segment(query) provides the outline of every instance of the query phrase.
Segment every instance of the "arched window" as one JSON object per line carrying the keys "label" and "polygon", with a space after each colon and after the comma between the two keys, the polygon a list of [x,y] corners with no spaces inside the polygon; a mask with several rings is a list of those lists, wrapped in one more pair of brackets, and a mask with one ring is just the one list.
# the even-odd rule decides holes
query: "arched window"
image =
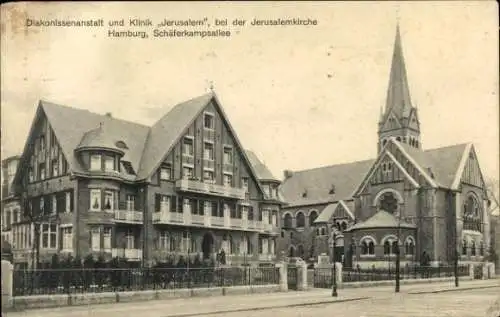
{"label": "arched window", "polygon": [[480,206],[476,197],[472,194],[470,194],[467,199],[464,205],[463,220],[463,228],[466,230],[470,230],[475,231],[482,232],[482,222],[481,211]]}
{"label": "arched window", "polygon": [[467,255],[467,241],[464,239],[462,243],[462,255]]}
{"label": "arched window", "polygon": [[326,230],[323,226],[321,229],[321,235],[326,235]]}
{"label": "arched window", "polygon": [[302,258],[304,255],[304,247],[301,245],[299,245],[297,249],[297,256]]}
{"label": "arched window", "polygon": [[471,246],[471,256],[475,256],[476,254],[476,245],[474,241],[472,241]]}
{"label": "arched window", "polygon": [[314,210],[312,210],[311,212],[310,210],[309,217],[309,225],[312,226],[313,226],[314,222],[317,218],[318,217],[318,213]]}
{"label": "arched window", "polygon": [[408,237],[405,242],[405,254],[408,255],[414,255],[415,247],[415,243],[413,237]]}
{"label": "arched window", "polygon": [[226,254],[232,254],[232,248],[233,246],[232,239],[231,235],[230,235],[226,233],[226,234],[223,235],[222,248]]}
{"label": "arched window", "polygon": [[284,219],[284,228],[291,228],[293,227],[292,220],[292,216],[288,213],[286,213]]}
{"label": "arched window", "polygon": [[392,241],[392,245],[391,252],[393,254],[398,254],[399,252],[399,246],[397,241]]}
{"label": "arched window", "polygon": [[379,202],[380,209],[388,212],[392,214],[396,213],[398,209],[398,200],[394,197],[394,193],[390,192],[386,192],[388,193],[384,193],[380,199],[380,204]]}
{"label": "arched window", "polygon": [[364,255],[375,255],[375,249],[374,251],[375,246],[375,242],[373,238],[371,237],[366,237],[361,239],[361,244],[360,242],[361,248],[361,254]]}
{"label": "arched window", "polygon": [[391,249],[391,245],[389,241],[385,241],[384,244],[384,255],[390,255]]}
{"label": "arched window", "polygon": [[383,243],[384,247],[384,255],[393,255],[397,254],[398,251],[399,253],[399,247],[398,240],[393,236],[388,236],[384,238],[381,240],[385,242]]}
{"label": "arched window", "polygon": [[341,226],[341,230],[342,232],[346,230],[347,228],[347,224],[344,220],[344,222],[342,222]]}
{"label": "arched window", "polygon": [[484,256],[484,245],[482,241],[480,243],[480,254],[478,255],[483,256]]}
{"label": "arched window", "polygon": [[305,227],[305,217],[303,212],[298,212],[296,216],[296,224],[297,228],[301,228]]}

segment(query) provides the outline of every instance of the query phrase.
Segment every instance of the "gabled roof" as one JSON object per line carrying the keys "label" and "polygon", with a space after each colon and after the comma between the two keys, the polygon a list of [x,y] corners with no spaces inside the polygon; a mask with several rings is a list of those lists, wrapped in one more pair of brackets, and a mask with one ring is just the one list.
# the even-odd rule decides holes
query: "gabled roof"
{"label": "gabled roof", "polygon": [[[300,205],[319,203],[334,202],[342,199],[347,200],[352,199],[352,194],[372,165],[374,160],[367,160],[341,164],[293,172],[292,176],[284,180],[281,187],[285,200],[291,205]],[[333,185],[335,194],[329,194]],[[307,191],[306,197],[302,197],[305,191]]]}
{"label": "gabled roof", "polygon": [[459,170],[461,161],[464,154],[471,145],[466,143],[432,149],[423,150],[412,147],[407,144],[398,142],[396,141],[404,150],[408,155],[412,157],[417,164],[436,182],[438,186],[446,188],[452,188],[453,182]]}
{"label": "gabled roof", "polygon": [[339,201],[334,203],[329,204],[325,207],[318,217],[314,222],[315,224],[318,223],[324,223],[329,222],[329,221],[335,214],[335,213],[339,207],[341,205],[353,221],[355,217],[351,209],[354,206],[349,206],[347,205],[351,205],[342,200]]}
{"label": "gabled roof", "polygon": [[268,181],[281,182],[281,181],[272,175],[272,174],[266,165],[261,161],[259,159],[256,154],[252,151],[246,149],[246,153],[250,162],[252,165],[256,173],[257,178],[261,181]]}
{"label": "gabled roof", "polygon": [[129,150],[125,150],[124,160],[129,161],[137,172],[149,128],[143,125],[94,113],[86,110],[59,105],[45,101],[40,101],[40,106],[46,115],[50,125],[54,131],[61,148],[68,162],[69,168],[76,173],[84,171],[73,152],[79,145],[84,135],[100,127],[100,125],[105,125],[106,136],[107,142],[111,142],[124,141]]}
{"label": "gabled roof", "polygon": [[150,176],[154,170],[158,167],[164,157],[182,136],[183,131],[189,127],[190,123],[194,121],[197,116],[212,99],[214,94],[208,93],[176,105],[150,128],[147,138],[145,148],[142,154],[141,164],[137,174],[137,180],[144,179]]}
{"label": "gabled roof", "polygon": [[380,210],[364,222],[360,222],[354,225],[347,229],[347,231],[359,230],[363,229],[386,228],[416,228],[416,226],[412,224],[407,223],[403,221],[399,221],[394,215],[384,210]]}

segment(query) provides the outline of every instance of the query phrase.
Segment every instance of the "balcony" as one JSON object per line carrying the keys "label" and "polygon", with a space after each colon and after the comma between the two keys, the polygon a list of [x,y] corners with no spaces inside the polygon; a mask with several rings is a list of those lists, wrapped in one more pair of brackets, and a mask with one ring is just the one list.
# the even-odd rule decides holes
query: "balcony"
{"label": "balcony", "polygon": [[115,210],[114,213],[114,218],[115,222],[133,224],[142,224],[143,222],[143,212],[131,210]]}
{"label": "balcony", "polygon": [[180,179],[176,181],[176,189],[180,191],[205,194],[229,198],[240,199],[245,199],[245,189],[241,188],[237,188],[219,185],[201,182],[197,180]]}
{"label": "balcony", "polygon": [[138,261],[142,259],[142,250],[140,249],[134,249],[124,248],[126,249],[120,248],[113,248],[111,254],[112,252],[112,257],[120,257],[133,261]]}
{"label": "balcony", "polygon": [[268,254],[259,254],[259,261],[272,261],[274,257],[274,255],[272,254],[266,253]]}
{"label": "balcony", "polygon": [[154,212],[153,215],[152,219],[154,224],[183,224],[185,223],[184,214],[175,212],[166,211],[164,212]]}

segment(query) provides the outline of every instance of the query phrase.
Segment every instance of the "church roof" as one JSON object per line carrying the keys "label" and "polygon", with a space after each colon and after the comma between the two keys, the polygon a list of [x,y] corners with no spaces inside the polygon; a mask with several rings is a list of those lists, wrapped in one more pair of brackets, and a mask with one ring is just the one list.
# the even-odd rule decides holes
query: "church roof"
{"label": "church roof", "polygon": [[352,211],[354,207],[352,202],[346,202],[342,200],[340,200],[340,201],[333,203],[327,205],[323,210],[318,217],[314,222],[315,224],[318,223],[325,223],[330,221],[330,220],[334,215],[336,211],[339,207],[339,205],[343,207],[343,208],[351,219],[355,219],[354,215]]}
{"label": "church roof", "polygon": [[369,218],[363,222],[359,222],[347,229],[347,231],[360,230],[364,229],[385,228],[398,228],[396,227],[405,228],[416,228],[416,226],[412,224],[407,223],[403,221],[399,221],[394,215],[384,210],[380,210]]}
{"label": "church roof", "polygon": [[404,143],[398,142],[398,143],[408,155],[412,157],[421,168],[440,186],[446,188],[452,188],[453,182],[460,168],[460,164],[464,153],[468,147],[467,143],[448,146],[425,150],[418,149],[410,146]]}
{"label": "church roof", "polygon": [[[281,189],[285,199],[289,204],[289,206],[309,204],[333,202],[341,199],[346,200],[352,199],[352,194],[372,165],[375,160],[366,160],[349,163],[340,164],[300,171],[294,171],[293,175],[283,181]],[[306,197],[302,196],[306,191]],[[332,195],[332,189],[335,189]]]}

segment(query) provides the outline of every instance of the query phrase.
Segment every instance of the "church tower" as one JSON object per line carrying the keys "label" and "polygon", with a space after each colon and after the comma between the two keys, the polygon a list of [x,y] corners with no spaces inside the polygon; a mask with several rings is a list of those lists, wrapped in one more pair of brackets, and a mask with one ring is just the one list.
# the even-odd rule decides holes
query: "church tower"
{"label": "church tower", "polygon": [[420,124],[417,113],[417,109],[412,105],[404,59],[400,33],[399,24],[397,26],[388,87],[385,109],[381,111],[378,132],[378,151],[379,153],[386,143],[388,139],[392,137],[415,148],[421,148],[420,133]]}

